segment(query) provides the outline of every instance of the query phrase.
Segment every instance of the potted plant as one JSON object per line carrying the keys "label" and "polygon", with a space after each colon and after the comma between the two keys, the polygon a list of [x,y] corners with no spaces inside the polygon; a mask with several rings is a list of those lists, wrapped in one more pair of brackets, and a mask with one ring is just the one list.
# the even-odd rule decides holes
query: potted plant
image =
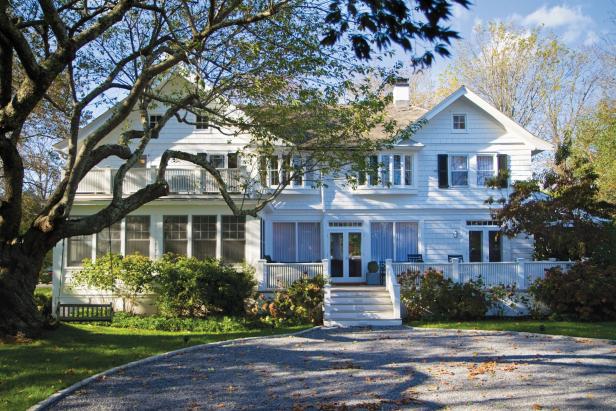
{"label": "potted plant", "polygon": [[368,272],[367,277],[367,281],[368,285],[379,285],[380,283],[379,266],[377,262],[375,261],[370,261],[367,266]]}

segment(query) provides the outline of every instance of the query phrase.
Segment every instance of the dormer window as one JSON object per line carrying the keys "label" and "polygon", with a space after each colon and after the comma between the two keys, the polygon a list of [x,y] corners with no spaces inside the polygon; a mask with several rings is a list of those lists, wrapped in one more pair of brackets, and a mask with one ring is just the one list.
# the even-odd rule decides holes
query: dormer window
{"label": "dormer window", "polygon": [[465,131],[467,127],[466,119],[466,115],[464,114],[454,114],[453,117],[453,130],[456,131]]}
{"label": "dormer window", "polygon": [[150,115],[149,118],[149,128],[151,129],[157,126],[162,120],[162,116],[160,115]]}
{"label": "dormer window", "polygon": [[195,124],[195,128],[199,130],[205,130],[209,129],[209,120],[207,116],[197,115],[196,118]]}

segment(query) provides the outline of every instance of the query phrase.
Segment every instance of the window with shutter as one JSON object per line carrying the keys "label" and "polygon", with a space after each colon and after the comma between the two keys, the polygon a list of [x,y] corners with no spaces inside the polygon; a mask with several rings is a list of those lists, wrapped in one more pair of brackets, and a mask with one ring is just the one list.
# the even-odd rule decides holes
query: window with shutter
{"label": "window with shutter", "polygon": [[507,188],[509,179],[509,166],[508,155],[504,154],[498,154],[497,158],[498,168],[498,173],[500,185],[501,188]]}

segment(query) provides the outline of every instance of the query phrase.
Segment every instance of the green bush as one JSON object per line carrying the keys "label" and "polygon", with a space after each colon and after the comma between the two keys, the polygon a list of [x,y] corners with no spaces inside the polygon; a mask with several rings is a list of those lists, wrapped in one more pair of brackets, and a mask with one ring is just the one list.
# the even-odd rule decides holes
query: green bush
{"label": "green bush", "polygon": [[74,279],[76,285],[83,285],[88,287],[110,292],[121,297],[125,302],[124,306],[134,306],[136,300],[139,295],[150,290],[151,284],[153,280],[154,268],[153,262],[147,257],[140,255],[129,255],[124,257],[117,254],[106,254],[99,257],[94,261],[88,259],[84,260],[84,264],[81,270],[76,273]]}
{"label": "green bush", "polygon": [[298,324],[310,323],[315,325],[322,324],[323,320],[323,290],[325,283],[323,276],[318,275],[312,278],[302,278],[292,283],[287,290],[277,291],[272,301],[267,301],[262,294],[251,304],[249,312],[252,316],[260,318],[263,321],[277,325],[285,323]]}
{"label": "green bush", "polygon": [[532,296],[538,301],[546,305],[553,314],[566,318],[592,321],[616,319],[616,266],[612,265],[602,266],[587,262],[575,264],[569,271],[564,272],[558,267],[548,270],[544,279],[539,279],[534,282],[529,289]]}
{"label": "green bush", "polygon": [[114,314],[111,326],[118,328],[127,328],[164,331],[183,331],[213,333],[243,332],[250,329],[254,329],[259,323],[252,322],[243,317],[215,316],[204,318],[168,317],[157,315],[136,315],[121,312]]}
{"label": "green bush", "polygon": [[239,270],[214,259],[201,260],[182,256],[166,255],[154,264],[157,274],[154,285],[157,296],[157,305],[160,313],[167,316],[175,317],[180,316],[201,317],[215,313],[219,314],[236,315],[244,313],[244,302],[252,294],[256,284],[252,270],[248,265]]}
{"label": "green bush", "polygon": [[490,299],[482,289],[481,282],[454,283],[452,280],[444,278],[442,273],[430,268],[422,274],[416,271],[409,271],[400,275],[399,280],[401,287],[401,300],[406,309],[407,317],[412,320],[469,320],[483,318],[490,307]]}

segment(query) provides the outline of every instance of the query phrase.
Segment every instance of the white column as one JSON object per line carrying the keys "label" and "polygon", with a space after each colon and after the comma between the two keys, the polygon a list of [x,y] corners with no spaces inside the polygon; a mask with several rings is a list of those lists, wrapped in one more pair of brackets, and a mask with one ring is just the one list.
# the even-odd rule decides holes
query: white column
{"label": "white column", "polygon": [[192,216],[190,213],[187,217],[187,256],[193,257],[192,242]]}
{"label": "white column", "polygon": [[453,258],[451,259],[452,269],[452,280],[457,283],[460,282],[460,262],[458,258]]}
{"label": "white column", "polygon": [[221,215],[217,215],[216,230],[216,258],[218,259],[222,259],[222,217]]}
{"label": "white column", "polygon": [[256,278],[258,285],[258,290],[264,290],[267,284],[266,279],[266,260],[262,259],[259,259],[256,266],[256,273],[255,271]]}
{"label": "white column", "polygon": [[516,258],[516,271],[518,282],[518,287],[521,291],[526,289],[526,280],[525,269],[524,258]]}

